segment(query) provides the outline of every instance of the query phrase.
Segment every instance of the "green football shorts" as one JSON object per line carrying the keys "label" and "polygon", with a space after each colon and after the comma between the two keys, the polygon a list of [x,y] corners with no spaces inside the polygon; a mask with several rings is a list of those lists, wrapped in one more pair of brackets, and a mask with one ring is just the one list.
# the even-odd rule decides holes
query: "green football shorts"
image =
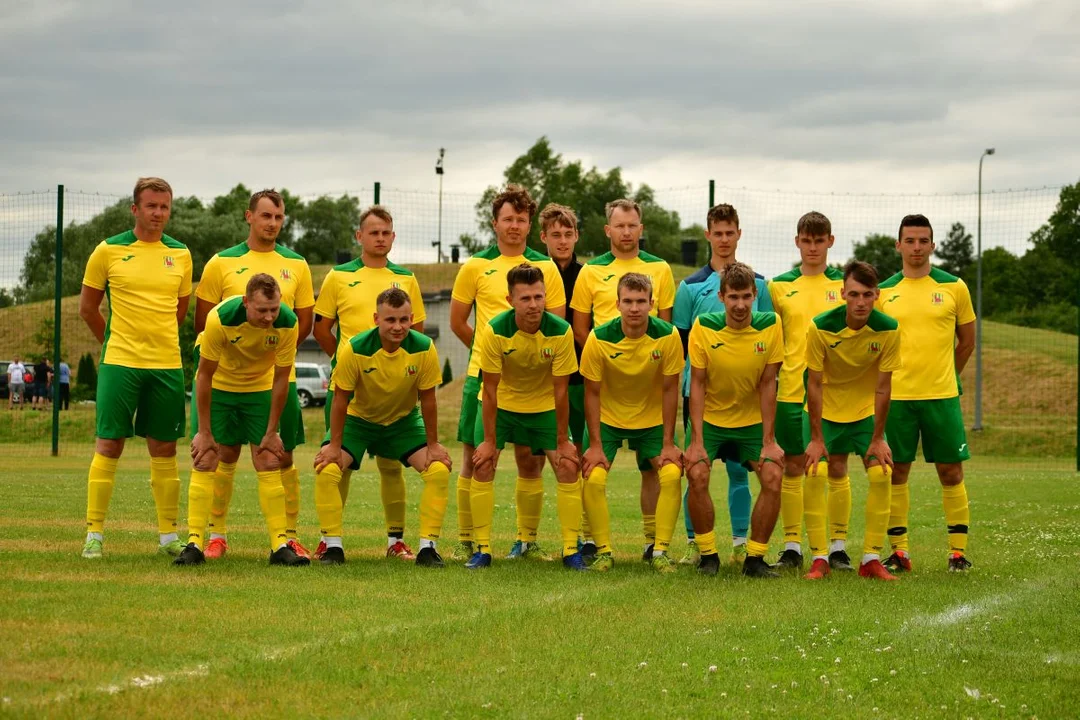
{"label": "green football shorts", "polygon": [[874,422],[873,415],[857,421],[846,423],[834,422],[826,419],[822,419],[822,432],[828,453],[846,455],[854,452],[861,457],[865,457],[868,448],[873,436]]}
{"label": "green football shorts", "polygon": [[141,369],[103,363],[99,366],[96,402],[96,436],[103,439],[123,439],[136,435],[164,442],[172,442],[183,436],[185,431],[185,385],[183,369]]}
{"label": "green football shorts", "polygon": [[[624,429],[601,423],[601,445],[608,462],[613,462],[625,440],[630,450],[637,452],[638,470],[652,470],[651,459],[659,456],[663,448],[663,424],[643,429]],[[586,450],[591,446],[591,440],[586,431],[585,438]]]}
{"label": "green football shorts", "polygon": [[[343,433],[342,448],[352,456],[353,462],[349,467],[354,470],[359,469],[364,453],[377,449],[378,456],[396,459],[407,466],[409,457],[427,445],[425,426],[419,408],[413,408],[408,414],[387,425],[376,424],[352,415],[347,416]],[[330,440],[329,430],[325,436],[322,445],[328,444]]]}
{"label": "green football shorts", "polygon": [[287,399],[279,421],[279,432],[286,452],[292,452],[296,446],[306,443],[306,438],[303,418],[298,396],[296,382],[294,381],[289,384]]}
{"label": "green football shorts", "polygon": [[[777,402],[777,406],[775,422],[775,431],[777,442],[786,455],[791,456],[804,454],[808,441],[808,416],[802,403],[786,402]],[[803,433],[805,425],[807,433]]]}
{"label": "green football shorts", "polygon": [[457,435],[457,440],[465,444],[473,444],[476,424],[479,418],[478,413],[479,401],[478,397],[481,387],[481,378],[467,376],[463,386],[458,428]]}
{"label": "green football shorts", "polygon": [[[269,420],[272,392],[269,390],[244,393],[216,389],[212,389],[211,402],[211,431],[217,444],[225,446],[238,446],[246,444],[259,445],[264,437]],[[199,421],[197,405],[193,394],[192,425],[189,437],[194,438],[198,431]]]}
{"label": "green football shorts", "polygon": [[725,428],[703,421],[703,441],[710,460],[714,461],[718,458],[726,462],[731,461],[738,462],[748,469],[752,469],[754,464],[759,461],[763,447],[763,427],[761,423],[738,428]]}
{"label": "green football shorts", "polygon": [[970,451],[966,439],[966,433],[958,397],[930,400],[892,400],[886,426],[886,430],[895,463],[915,462],[920,435],[922,440],[924,460],[934,463],[958,463],[970,459]]}
{"label": "green football shorts", "polygon": [[573,442],[584,444],[587,433],[585,425],[584,405],[585,389],[584,384],[570,384],[568,388],[569,412],[568,424],[569,434]]}
{"label": "green football shorts", "polygon": [[[501,451],[507,443],[530,448],[533,455],[543,455],[545,451],[553,451],[557,449],[556,412],[552,410],[535,413],[520,413],[501,409],[497,409],[496,431],[496,447]],[[474,446],[478,446],[483,442],[484,434],[482,410],[483,404],[479,403],[477,409],[473,441]]]}

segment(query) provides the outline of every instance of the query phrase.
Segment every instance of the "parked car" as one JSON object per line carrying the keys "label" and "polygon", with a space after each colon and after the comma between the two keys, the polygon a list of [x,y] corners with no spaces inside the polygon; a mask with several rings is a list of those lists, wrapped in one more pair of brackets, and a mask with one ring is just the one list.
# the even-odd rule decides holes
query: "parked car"
{"label": "parked car", "polygon": [[12,361],[10,360],[0,361],[0,398],[5,400],[9,398],[8,377],[7,370]]}
{"label": "parked car", "polygon": [[325,405],[327,398],[329,381],[331,372],[329,366],[313,363],[296,363],[296,374],[297,392],[300,405],[305,408],[315,405]]}

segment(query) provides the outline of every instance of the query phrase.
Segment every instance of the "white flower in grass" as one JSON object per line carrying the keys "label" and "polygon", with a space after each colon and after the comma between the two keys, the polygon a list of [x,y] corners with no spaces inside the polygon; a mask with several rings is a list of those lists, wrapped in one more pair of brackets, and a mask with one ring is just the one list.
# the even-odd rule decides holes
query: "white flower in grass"
{"label": "white flower in grass", "polygon": [[645,661],[641,661],[643,662],[640,662],[638,667],[641,668],[647,667],[648,663]]}
{"label": "white flower in grass", "polygon": [[979,689],[975,688],[970,688],[964,685],[964,690],[967,695],[976,701],[980,699],[981,693]]}
{"label": "white flower in grass", "polygon": [[716,665],[710,665],[708,668],[708,672],[713,673],[717,672],[717,668],[718,669]]}

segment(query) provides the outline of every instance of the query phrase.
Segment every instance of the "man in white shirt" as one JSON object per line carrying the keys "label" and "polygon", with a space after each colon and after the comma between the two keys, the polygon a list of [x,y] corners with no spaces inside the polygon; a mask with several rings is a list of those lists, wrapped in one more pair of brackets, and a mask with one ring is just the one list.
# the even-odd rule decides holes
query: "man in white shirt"
{"label": "man in white shirt", "polygon": [[9,409],[13,408],[17,403],[20,410],[23,404],[25,389],[24,378],[26,371],[25,365],[21,363],[20,359],[17,355],[14,360],[7,368],[8,378],[9,402]]}

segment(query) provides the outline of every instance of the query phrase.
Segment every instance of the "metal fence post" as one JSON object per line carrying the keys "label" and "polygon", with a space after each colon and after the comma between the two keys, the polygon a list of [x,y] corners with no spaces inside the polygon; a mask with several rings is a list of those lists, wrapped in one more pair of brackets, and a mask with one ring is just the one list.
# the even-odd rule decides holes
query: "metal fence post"
{"label": "metal fence post", "polygon": [[709,183],[709,210],[715,205],[715,180],[710,178]]}
{"label": "metal fence post", "polygon": [[381,184],[377,180],[374,184],[374,204],[380,204]]}
{"label": "metal fence post", "polygon": [[61,349],[63,253],[63,217],[64,187],[61,183],[57,188],[57,211],[55,241],[55,275],[53,360],[54,373],[52,387],[52,445],[51,452],[52,456],[58,456],[59,450],[59,423],[60,399],[59,366]]}

